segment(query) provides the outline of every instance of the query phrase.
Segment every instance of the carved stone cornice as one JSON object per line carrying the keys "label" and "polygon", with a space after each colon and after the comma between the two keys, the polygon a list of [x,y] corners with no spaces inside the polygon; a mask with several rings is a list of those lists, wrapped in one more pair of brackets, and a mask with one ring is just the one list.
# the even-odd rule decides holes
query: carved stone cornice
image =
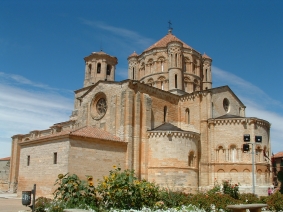
{"label": "carved stone cornice", "polygon": [[208,125],[219,125],[240,124],[255,124],[259,126],[270,128],[270,123],[264,120],[255,118],[254,117],[250,118],[244,117],[241,117],[237,118],[233,118],[215,119],[210,119],[206,122],[208,122]]}
{"label": "carved stone cornice", "polygon": [[151,131],[147,133],[148,137],[148,138],[161,137],[166,137],[185,138],[198,139],[200,138],[200,134],[195,132],[187,131]]}

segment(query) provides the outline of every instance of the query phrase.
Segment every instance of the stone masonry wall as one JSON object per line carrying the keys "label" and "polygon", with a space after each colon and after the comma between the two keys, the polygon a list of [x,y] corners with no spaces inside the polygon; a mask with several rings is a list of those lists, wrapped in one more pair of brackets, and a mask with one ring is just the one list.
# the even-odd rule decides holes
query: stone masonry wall
{"label": "stone masonry wall", "polygon": [[[69,142],[67,138],[55,141],[49,142],[45,142],[33,144],[29,144],[28,146],[22,146],[21,151],[20,163],[18,185],[18,195],[21,195],[21,191],[32,190],[34,185],[35,183],[37,187],[37,196],[51,196],[55,188],[54,183],[60,173],[66,174],[68,171],[68,162],[69,146]],[[54,152],[57,152],[57,164],[54,164],[53,158],[54,156]],[[30,163],[28,167],[27,160],[28,154],[30,157]]]}
{"label": "stone masonry wall", "polygon": [[162,187],[185,192],[196,192],[198,187],[198,158],[197,154],[198,150],[198,143],[199,135],[195,134],[179,132],[151,132],[150,137],[148,142],[149,146],[148,157],[148,178],[150,181],[154,181]]}
{"label": "stone masonry wall", "polygon": [[86,139],[82,140],[72,139],[70,140],[69,163],[69,174],[76,174],[82,179],[86,180],[86,175],[92,175],[94,184],[97,185],[97,179],[101,180],[103,176],[108,176],[110,170],[112,170],[114,165],[123,169],[125,169],[125,162],[127,147],[127,143],[121,143],[98,140],[97,141]]}

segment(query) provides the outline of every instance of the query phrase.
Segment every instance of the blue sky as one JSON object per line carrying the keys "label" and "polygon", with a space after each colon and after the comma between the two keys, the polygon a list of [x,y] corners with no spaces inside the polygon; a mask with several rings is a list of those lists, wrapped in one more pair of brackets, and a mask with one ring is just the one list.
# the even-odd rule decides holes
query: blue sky
{"label": "blue sky", "polygon": [[127,79],[127,57],[135,51],[139,54],[148,47],[166,35],[168,31],[168,21],[171,20],[174,35],[201,53],[205,53],[213,59],[213,87],[228,85],[247,107],[245,116],[263,118],[272,124],[271,132],[272,152],[283,151],[283,95],[282,91],[283,67],[283,1],[264,1],[258,0],[252,1],[217,1],[187,0],[171,1],[158,0],[128,1],[124,0],[118,1],[73,0],[65,1],[33,1],[32,0],[0,1],[0,158],[10,156],[11,136],[18,134],[26,134],[35,129],[40,130],[48,128],[56,123],[68,120],[73,108],[73,91],[83,87],[84,71],[84,62],[83,58],[92,52],[103,51],[118,58],[118,64],[116,70],[116,81]]}

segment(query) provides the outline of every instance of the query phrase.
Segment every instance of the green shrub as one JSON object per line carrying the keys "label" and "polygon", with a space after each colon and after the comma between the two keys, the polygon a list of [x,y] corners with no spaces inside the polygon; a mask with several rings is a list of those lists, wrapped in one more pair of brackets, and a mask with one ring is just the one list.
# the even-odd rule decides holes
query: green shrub
{"label": "green shrub", "polygon": [[35,202],[35,211],[38,212],[43,212],[47,211],[45,209],[50,206],[52,199],[47,198],[43,197],[40,197],[36,199]]}
{"label": "green shrub", "polygon": [[278,181],[282,183],[279,184],[281,184],[280,189],[281,190],[279,190],[282,195],[283,193],[283,171],[279,171],[277,175]]}
{"label": "green shrub", "polygon": [[188,199],[189,199],[187,194],[181,192],[175,191],[173,191],[169,189],[163,189],[161,190],[160,191],[160,198],[163,202],[167,208],[169,208],[181,206],[187,203]]}
{"label": "green shrub", "polygon": [[133,170],[127,170],[121,171],[121,168],[116,168],[114,165],[114,170],[110,170],[109,176],[104,176],[103,180],[99,181],[97,188],[98,193],[101,195],[105,208],[110,209],[110,208],[123,209],[140,209],[143,207],[154,207],[155,203],[159,200],[158,196],[159,192],[159,187],[152,183],[148,182],[144,180],[139,181],[135,176]]}
{"label": "green shrub", "polygon": [[254,194],[252,193],[243,193],[239,195],[239,199],[241,200],[242,204],[246,204],[259,203],[263,203],[263,201]]}
{"label": "green shrub", "polygon": [[226,206],[232,204],[239,204],[239,200],[237,200],[233,198],[229,195],[220,193],[216,193],[212,195],[209,195],[205,193],[200,193],[193,195],[190,199],[190,204],[194,205],[197,207],[206,211],[212,211],[214,208],[217,212],[218,211],[221,209],[223,210],[221,211],[231,211],[226,208]]}
{"label": "green shrub", "polygon": [[282,194],[279,192],[275,192],[275,193],[265,198],[266,204],[268,204],[268,210],[275,211],[282,211],[283,209],[283,194]]}
{"label": "green shrub", "polygon": [[240,196],[239,189],[239,185],[237,184],[232,184],[231,181],[223,181],[222,186],[223,184],[223,188],[222,189],[224,194],[228,194],[229,195],[235,199],[239,199],[239,194]]}
{"label": "green shrub", "polygon": [[98,203],[98,198],[96,198],[96,191],[92,181],[92,176],[87,176],[87,182],[85,181],[80,180],[77,175],[73,174],[74,175],[67,175],[59,174],[57,179],[55,183],[59,187],[55,190],[54,195],[54,201],[63,202],[64,202],[66,208],[76,208],[87,209],[88,207],[95,208],[97,207]]}

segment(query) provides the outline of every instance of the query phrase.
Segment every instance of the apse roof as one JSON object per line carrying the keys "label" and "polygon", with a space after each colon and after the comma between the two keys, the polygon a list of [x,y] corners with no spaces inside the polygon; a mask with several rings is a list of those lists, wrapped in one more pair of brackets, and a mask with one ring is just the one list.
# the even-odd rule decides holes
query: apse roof
{"label": "apse roof", "polygon": [[185,131],[181,129],[174,125],[170,123],[165,123],[161,125],[150,131]]}
{"label": "apse roof", "polygon": [[233,118],[243,118],[243,117],[235,115],[229,114],[225,114],[225,115],[215,118],[216,119],[220,119]]}
{"label": "apse roof", "polygon": [[191,47],[179,39],[175,36],[173,35],[171,31],[169,31],[168,34],[154,44],[145,50],[146,51],[148,51],[152,49],[157,48],[167,47],[167,44],[171,42],[176,41],[180,42],[184,45],[182,46],[186,48],[192,49]]}

